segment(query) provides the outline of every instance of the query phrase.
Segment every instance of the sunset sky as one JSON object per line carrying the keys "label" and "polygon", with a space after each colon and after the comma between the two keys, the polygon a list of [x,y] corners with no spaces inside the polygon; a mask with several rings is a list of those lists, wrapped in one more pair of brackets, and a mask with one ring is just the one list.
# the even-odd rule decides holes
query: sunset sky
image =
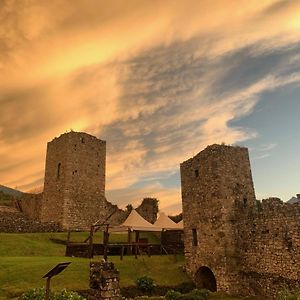
{"label": "sunset sky", "polygon": [[67,130],[84,131],[107,141],[107,168],[106,195],[109,200],[122,206],[128,203],[136,205],[146,196],[159,198],[161,209],[169,213],[180,212],[181,206],[179,164],[212,143],[238,144],[249,148],[257,199],[275,196],[287,200],[300,191],[300,125],[300,1],[198,0],[143,0],[104,1],[96,0],[35,0],[0,0],[0,184],[26,191],[43,184],[46,143]]}

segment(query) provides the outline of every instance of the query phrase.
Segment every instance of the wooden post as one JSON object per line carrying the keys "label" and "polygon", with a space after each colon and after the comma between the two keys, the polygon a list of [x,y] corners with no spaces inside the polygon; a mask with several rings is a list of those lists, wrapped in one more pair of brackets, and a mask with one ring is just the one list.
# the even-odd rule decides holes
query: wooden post
{"label": "wooden post", "polygon": [[140,254],[139,251],[139,243],[140,231],[136,231],[135,234],[136,249],[136,256]]}
{"label": "wooden post", "polygon": [[45,296],[45,300],[49,300],[50,292],[50,283],[51,277],[47,277],[46,284]]}
{"label": "wooden post", "polygon": [[137,259],[137,247],[138,247],[136,243],[134,249],[135,255],[135,259]]}
{"label": "wooden post", "polygon": [[135,240],[137,244],[139,241],[140,231],[136,231],[135,234],[136,232]]}
{"label": "wooden post", "polygon": [[124,247],[122,244],[121,249],[120,261],[121,260],[123,260],[124,251]]}
{"label": "wooden post", "polygon": [[94,226],[92,225],[90,230],[89,245],[89,258],[93,258],[93,240],[94,230]]}
{"label": "wooden post", "polygon": [[69,244],[70,240],[71,231],[69,229],[68,231],[67,240],[67,244]]}
{"label": "wooden post", "polygon": [[108,228],[109,230],[109,226],[107,223],[104,233],[104,260],[107,261],[108,243],[109,237]]}
{"label": "wooden post", "polygon": [[132,242],[132,238],[131,231],[128,227],[128,243],[130,244]]}
{"label": "wooden post", "polygon": [[127,255],[128,254],[132,254],[132,233],[129,227],[128,230],[128,242],[129,246]]}

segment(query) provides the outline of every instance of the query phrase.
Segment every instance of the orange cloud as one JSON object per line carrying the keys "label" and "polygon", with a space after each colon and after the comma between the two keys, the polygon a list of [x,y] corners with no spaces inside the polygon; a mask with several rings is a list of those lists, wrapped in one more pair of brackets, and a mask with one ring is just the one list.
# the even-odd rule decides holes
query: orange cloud
{"label": "orange cloud", "polygon": [[[0,134],[0,183],[12,186],[34,186],[43,175],[46,142],[68,129],[88,131],[108,140],[107,185],[109,189],[127,188],[142,180],[158,180],[177,171],[180,162],[196,153],[207,144],[217,142],[233,143],[255,137],[257,133],[241,128],[232,128],[227,124],[232,120],[251,113],[263,92],[294,83],[299,83],[300,78],[297,72],[291,75],[269,74],[252,82],[248,86],[221,94],[213,94],[214,84],[225,76],[232,66],[221,62],[225,56],[248,46],[253,46],[250,55],[255,57],[265,53],[291,47],[300,40],[300,1],[225,1],[199,1],[193,0],[175,1],[171,0],[161,1],[72,1],[15,1],[7,0],[0,3],[0,103],[1,107]],[[164,206],[178,200],[178,188],[170,190],[155,186],[159,191],[155,195],[170,200],[162,200]],[[184,69],[186,63],[191,70],[196,60],[213,61],[213,65],[202,73],[193,74]],[[296,54],[286,62],[286,69],[300,60]],[[175,45],[187,49],[182,53],[168,53]],[[105,133],[113,128],[118,128],[119,139]]]}

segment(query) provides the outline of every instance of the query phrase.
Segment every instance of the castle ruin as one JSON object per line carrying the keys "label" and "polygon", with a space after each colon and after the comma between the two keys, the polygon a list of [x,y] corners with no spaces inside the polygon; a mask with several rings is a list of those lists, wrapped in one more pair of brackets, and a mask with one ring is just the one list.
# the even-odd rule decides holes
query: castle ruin
{"label": "castle ruin", "polygon": [[105,173],[106,151],[106,142],[85,133],[70,132],[52,140],[47,146],[46,165],[45,170],[44,189],[40,219],[44,222],[55,220],[65,228],[74,228],[87,227],[105,215],[102,215],[105,210]]}
{"label": "castle ruin", "polygon": [[[106,142],[86,133],[70,131],[55,138],[47,144],[47,151],[44,184],[44,191],[39,194],[24,194],[21,199],[17,201],[19,210],[31,219],[39,221],[43,223],[55,223],[59,225],[62,230],[88,230],[92,224],[99,220],[103,221],[111,215],[109,223],[115,225],[122,223],[130,213],[121,209],[107,201],[105,197],[105,180],[106,158]],[[137,209],[143,217],[151,221],[156,220],[157,212],[157,199],[147,198],[142,203]]]}
{"label": "castle ruin", "polygon": [[261,202],[256,200],[247,148],[221,145],[211,145],[194,157],[181,164],[181,174],[185,253],[187,270],[192,276],[197,286],[207,288],[213,291],[219,290],[240,295],[256,295],[265,299],[269,298],[273,299],[276,293],[285,286],[295,287],[300,284],[300,205],[284,203],[279,199],[275,198],[265,200]]}

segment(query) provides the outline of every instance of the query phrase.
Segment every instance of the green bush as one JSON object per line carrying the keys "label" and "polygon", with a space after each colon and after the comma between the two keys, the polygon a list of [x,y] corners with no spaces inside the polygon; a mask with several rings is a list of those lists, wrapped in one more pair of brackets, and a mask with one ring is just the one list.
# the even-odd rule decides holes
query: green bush
{"label": "green bush", "polygon": [[189,293],[188,294],[190,298],[188,299],[195,300],[206,300],[208,297],[210,293],[210,291],[206,289],[195,289],[193,290]]}
{"label": "green bush", "polygon": [[86,299],[78,294],[78,293],[70,291],[64,290],[62,290],[62,291],[54,293],[53,292],[53,297],[52,295],[51,300],[82,300]]}
{"label": "green bush", "polygon": [[[86,299],[84,298],[75,292],[64,290],[56,292],[51,292],[50,295],[50,299],[53,300],[82,300]],[[19,299],[22,300],[44,300],[45,298],[45,289],[43,288],[39,288],[37,289],[33,289],[29,290],[22,295]]]}
{"label": "green bush", "polygon": [[201,290],[195,289],[190,292],[185,294],[180,294],[182,293],[172,290],[168,291],[168,292],[165,296],[166,300],[207,300],[210,293],[208,290],[204,289],[199,289]]}
{"label": "green bush", "polygon": [[172,290],[169,290],[165,296],[166,300],[180,300],[182,296],[182,294],[180,292]]}
{"label": "green bush", "polygon": [[139,289],[144,292],[149,293],[151,293],[154,289],[156,285],[153,279],[147,276],[143,276],[143,277],[138,278],[136,282],[137,284],[138,289]]}
{"label": "green bush", "polygon": [[39,288],[37,289],[33,289],[29,290],[22,295],[19,299],[24,300],[44,300],[45,298],[45,289],[43,288]]}
{"label": "green bush", "polygon": [[300,290],[295,291],[291,291],[287,289],[283,289],[285,290],[280,291],[277,295],[276,299],[279,300],[300,300]]}

